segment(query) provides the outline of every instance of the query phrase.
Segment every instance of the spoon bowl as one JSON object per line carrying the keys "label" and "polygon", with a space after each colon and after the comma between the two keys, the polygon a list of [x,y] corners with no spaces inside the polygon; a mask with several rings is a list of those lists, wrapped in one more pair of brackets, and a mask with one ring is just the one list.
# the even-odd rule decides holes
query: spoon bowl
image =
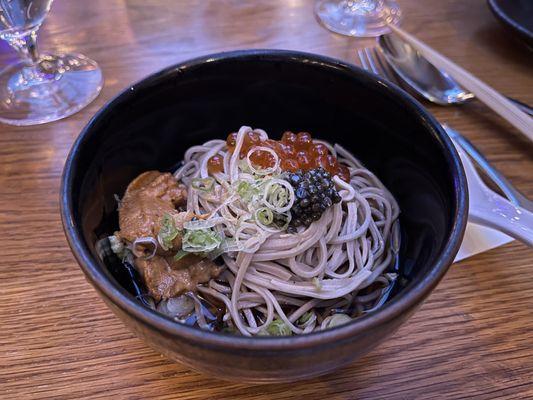
{"label": "spoon bowl", "polygon": [[394,72],[407,86],[415,92],[421,95],[431,102],[442,105],[459,104],[474,98],[474,95],[460,86],[451,76],[437,68],[432,64],[412,46],[397,35],[393,34],[386,34],[381,36],[377,39],[380,52]]}
{"label": "spoon bowl", "polygon": [[[406,86],[408,90],[425,98],[433,103],[441,105],[452,105],[461,104],[475,97],[475,95],[465,89],[452,77],[444,71],[437,68],[431,63],[414,47],[399,36],[392,33],[382,35],[377,39],[378,49],[375,54],[379,59],[384,58],[386,62],[400,82]],[[533,116],[533,108],[513,98],[506,98],[528,115]]]}

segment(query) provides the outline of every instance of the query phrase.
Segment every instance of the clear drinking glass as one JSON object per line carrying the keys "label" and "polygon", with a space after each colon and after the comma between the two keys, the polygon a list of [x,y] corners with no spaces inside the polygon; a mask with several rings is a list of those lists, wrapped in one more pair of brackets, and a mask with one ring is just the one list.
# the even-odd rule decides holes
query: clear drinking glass
{"label": "clear drinking glass", "polygon": [[401,17],[401,11],[399,6],[395,0],[318,0],[315,6],[315,13],[319,21],[328,29],[337,33],[350,36],[361,37],[376,37],[382,34],[389,32],[388,24],[398,24]]}
{"label": "clear drinking glass", "polygon": [[57,120],[68,116],[80,110],[97,97],[103,85],[103,74],[96,62],[80,54],[39,54],[36,45],[37,31],[47,15],[53,0],[0,0],[0,38],[8,42],[20,55],[21,61],[3,68],[0,72],[0,122],[15,125],[33,125]]}

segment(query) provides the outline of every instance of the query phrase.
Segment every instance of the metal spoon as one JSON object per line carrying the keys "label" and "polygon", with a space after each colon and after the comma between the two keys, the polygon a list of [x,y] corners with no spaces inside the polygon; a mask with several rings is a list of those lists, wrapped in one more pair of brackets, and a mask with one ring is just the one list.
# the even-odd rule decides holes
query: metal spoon
{"label": "metal spoon", "polygon": [[[509,200],[509,201],[517,206],[523,207],[533,213],[533,202],[520,192],[494,167],[490,163],[476,147],[465,137],[455,130],[444,124],[445,129],[449,135],[455,142],[460,144],[463,149],[476,163],[485,174],[501,191]],[[399,78],[397,74],[393,75],[389,68],[389,64],[375,47],[360,49],[357,52],[361,65],[364,69],[377,75],[383,76],[393,82],[402,82]]]}
{"label": "metal spoon", "polygon": [[[431,102],[442,105],[460,104],[473,98],[474,95],[460,86],[454,79],[445,72],[438,69],[426,59],[412,46],[397,35],[390,33],[379,37],[377,41],[380,52],[399,79],[411,89]],[[533,108],[512,98],[508,98],[528,114],[533,116]]]}

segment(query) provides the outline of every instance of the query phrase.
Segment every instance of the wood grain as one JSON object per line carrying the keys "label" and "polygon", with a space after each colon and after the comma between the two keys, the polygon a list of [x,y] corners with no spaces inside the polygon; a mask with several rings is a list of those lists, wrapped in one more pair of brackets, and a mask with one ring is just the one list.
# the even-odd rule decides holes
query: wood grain
{"label": "wood grain", "polygon": [[[0,125],[0,224],[2,235],[0,250],[0,398],[13,399],[121,398],[130,399],[429,399],[525,399],[533,397],[533,252],[516,242],[454,265],[427,302],[394,337],[354,365],[330,376],[290,385],[251,386],[217,381],[165,360],[132,335],[106,307],[82,275],[64,240],[58,210],[58,190],[63,163],[73,141],[93,113],[128,84],[169,64],[210,52],[247,48],[279,48],[305,50],[356,62],[356,49],[372,44],[372,40],[350,39],[327,32],[314,21],[311,0],[261,0],[245,2],[240,0],[94,0],[90,2],[56,0],[39,38],[44,50],[83,52],[101,63],[107,83],[96,102],[68,119],[41,126],[21,128]],[[508,96],[533,104],[533,55],[507,35],[490,14],[484,0],[403,0],[404,28]],[[533,198],[533,147],[518,132],[477,101],[464,106],[447,108],[428,106],[435,115],[469,137],[518,188]],[[0,44],[0,66],[13,61],[16,55],[4,44]]]}

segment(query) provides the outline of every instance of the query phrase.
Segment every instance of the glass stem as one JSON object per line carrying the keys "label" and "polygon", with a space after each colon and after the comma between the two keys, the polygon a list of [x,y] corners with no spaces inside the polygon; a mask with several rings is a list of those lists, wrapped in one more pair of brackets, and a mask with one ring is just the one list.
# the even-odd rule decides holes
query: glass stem
{"label": "glass stem", "polygon": [[30,31],[27,35],[7,38],[8,43],[15,49],[22,59],[35,68],[38,68],[39,63],[40,59],[38,51],[36,42],[37,36],[36,31]]}
{"label": "glass stem", "polygon": [[31,61],[34,66],[38,66],[39,65],[40,57],[37,48],[37,42],[36,44],[37,35],[35,31],[32,31],[31,33],[24,38],[25,42],[25,46],[23,47],[27,56]]}
{"label": "glass stem", "polygon": [[22,36],[11,36],[4,39],[14,48],[25,63],[28,66],[22,70],[15,87],[25,88],[26,87],[49,82],[59,77],[59,72],[56,65],[48,60],[41,58],[37,49],[37,31],[33,30]]}

